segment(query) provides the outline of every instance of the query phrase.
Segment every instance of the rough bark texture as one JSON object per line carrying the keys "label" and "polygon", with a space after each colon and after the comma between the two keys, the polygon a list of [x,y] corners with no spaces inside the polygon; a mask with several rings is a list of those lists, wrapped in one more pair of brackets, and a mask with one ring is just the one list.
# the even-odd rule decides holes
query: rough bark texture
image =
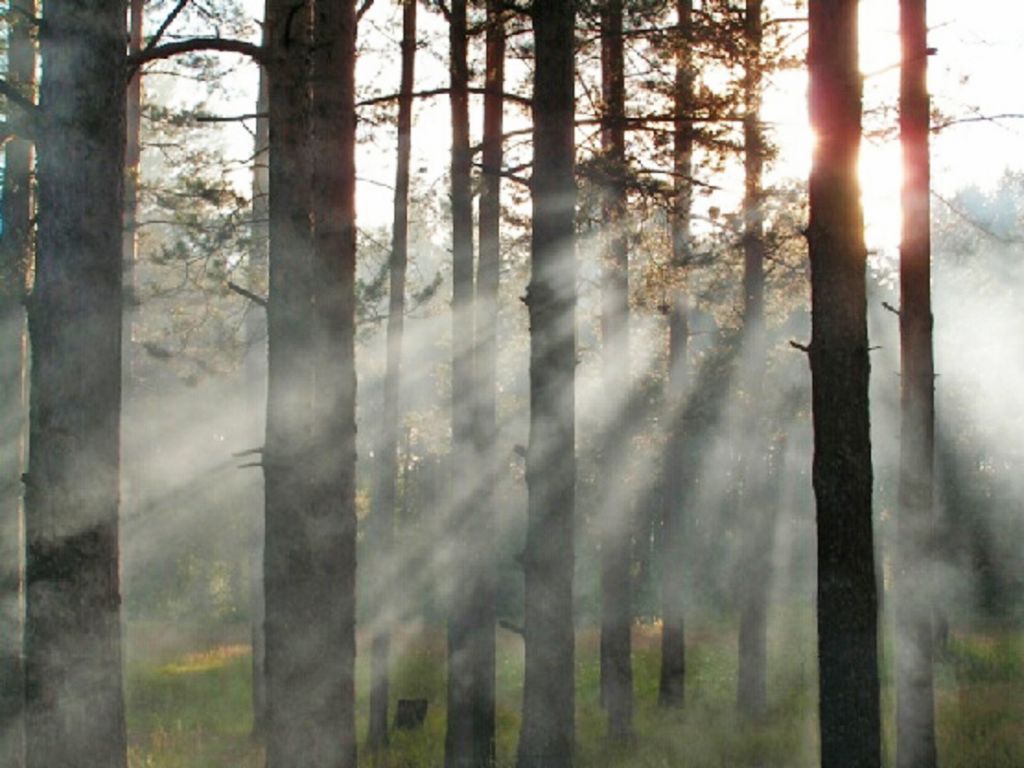
{"label": "rough bark texture", "polygon": [[877,600],[872,527],[872,475],[868,402],[869,369],[865,279],[866,259],[856,166],[861,134],[861,78],[858,67],[857,0],[812,0],[809,5],[810,115],[817,138],[810,180],[810,246],[813,330],[810,351],[814,437],[813,481],[817,504],[818,593],[817,597],[821,750],[822,768],[877,768],[881,763],[877,631]]}
{"label": "rough bark texture", "polygon": [[517,768],[569,768],[574,762],[574,646],[572,590],[574,561],[573,523],[576,478],[574,409],[576,271],[574,248],[574,3],[570,0],[547,0],[533,5],[536,60],[533,105],[534,123],[532,270],[527,296],[531,330],[530,391],[531,412],[526,467],[529,500],[527,540],[522,560],[525,574],[525,676]]}
{"label": "rough bark texture", "polygon": [[900,270],[901,305],[900,310],[902,413],[898,531],[899,537],[896,600],[897,740],[897,768],[933,768],[937,765],[933,679],[933,591],[927,565],[934,552],[929,540],[937,520],[933,509],[934,465],[934,372],[930,276],[930,226],[929,97],[927,89],[927,39],[926,0],[900,0],[902,51],[900,125],[904,164],[904,177],[902,197],[903,219]]}
{"label": "rough bark texture", "polygon": [[[601,144],[605,170],[602,189],[605,236],[602,290],[603,381],[610,398],[620,398],[625,409],[632,403],[630,372],[628,257],[626,229],[625,104],[623,46],[623,0],[611,0],[600,7],[602,92],[603,107]],[[600,653],[602,698],[608,717],[608,735],[614,739],[625,739],[631,736],[633,704],[631,652],[632,594],[631,586],[632,500],[628,487],[628,466],[635,416],[627,411],[621,421],[625,428],[606,435],[601,459],[603,466],[602,508],[599,517],[601,540],[601,582],[602,604]],[[609,425],[618,419],[615,413],[606,416]]]}
{"label": "rough bark texture", "polygon": [[762,204],[763,198],[764,139],[760,118],[762,82],[761,59],[763,25],[761,0],[746,0],[744,26],[745,62],[744,89],[745,113],[743,121],[745,182],[743,251],[744,255],[744,282],[743,385],[747,399],[745,410],[747,440],[742,448],[742,502],[747,523],[747,555],[744,559],[750,570],[742,580],[741,613],[738,647],[737,708],[740,713],[749,717],[763,714],[767,706],[767,606],[771,573],[771,548],[768,541],[774,521],[773,510],[764,505],[764,495],[767,470],[767,444],[761,423],[762,387],[765,365],[764,277],[765,248]]}
{"label": "rough bark texture", "polygon": [[[27,397],[27,332],[24,301],[28,271],[33,254],[31,181],[34,149],[30,140],[16,136],[5,143],[2,199],[2,236],[0,240],[0,392],[5,393],[0,413],[0,765],[20,768],[24,763],[24,686],[22,652],[24,617],[24,530],[21,477],[25,470],[28,402]],[[35,51],[29,20],[37,13],[34,0],[14,0],[8,20],[8,62],[7,81],[34,102]],[[8,115],[17,130],[19,114]]]}
{"label": "rough bark texture", "polygon": [[[252,682],[253,736],[262,740],[266,729],[265,637],[264,633],[265,603],[262,568],[265,531],[263,488],[256,486],[248,500],[252,507],[252,521],[250,551],[250,598],[252,651]],[[269,126],[267,117],[261,116],[256,121],[253,172],[253,198],[251,231],[252,241],[247,272],[250,288],[266,285],[269,239],[268,210],[269,180]],[[249,449],[262,444],[266,428],[265,424],[267,368],[267,317],[264,308],[253,304],[247,308],[245,332],[247,343],[245,371],[251,423],[251,428],[247,434]],[[266,115],[269,99],[266,69],[260,68],[257,110],[258,115]],[[264,45],[269,40],[264,31]]]}
{"label": "rough bark texture", "polygon": [[[353,327],[354,323],[354,81],[355,9],[351,1],[322,4],[317,11],[315,40],[310,38],[310,7],[293,5],[289,0],[272,0],[268,8],[270,173],[270,285],[268,315],[268,412],[264,459],[266,531],[264,573],[266,602],[267,760],[269,768],[298,765],[348,768],[355,765],[354,698],[354,585],[355,561],[354,466],[355,456]],[[317,156],[317,170],[313,171],[310,154]]]}
{"label": "rough bark texture", "polygon": [[120,448],[122,283],[121,227],[125,122],[125,42],[127,35],[124,3],[116,0],[53,0],[46,8],[46,32],[41,39],[41,104],[46,116],[45,133],[38,142],[38,242],[34,288],[28,314],[32,346],[29,471],[26,486],[26,763],[33,768],[77,767],[114,768],[126,765],[126,742],[122,691],[118,531]]}
{"label": "rough bark texture", "polygon": [[[389,308],[387,326],[387,355],[375,482],[369,531],[372,537],[370,548],[378,558],[387,562],[392,562],[397,477],[400,412],[400,389],[408,242],[408,221],[413,91],[415,72],[417,1],[405,0],[403,4],[403,27],[401,47],[401,77],[398,116],[398,145],[390,269]],[[388,723],[390,630],[382,616],[377,617],[371,644],[371,677],[368,746],[377,750],[387,744]],[[383,600],[398,586],[389,570],[381,587]]]}
{"label": "rough bark texture", "polygon": [[666,707],[682,707],[685,700],[684,584],[683,579],[684,545],[683,527],[686,466],[684,410],[687,377],[688,305],[684,284],[691,251],[690,221],[691,217],[694,131],[692,122],[682,117],[691,114],[694,100],[694,82],[692,49],[693,27],[693,0],[676,0],[678,32],[674,92],[674,151],[675,192],[672,221],[672,259],[677,282],[666,302],[669,320],[669,366],[667,392],[665,397],[668,431],[662,483],[662,526],[663,533],[661,583],[662,616],[661,661],[659,683],[659,705]]}

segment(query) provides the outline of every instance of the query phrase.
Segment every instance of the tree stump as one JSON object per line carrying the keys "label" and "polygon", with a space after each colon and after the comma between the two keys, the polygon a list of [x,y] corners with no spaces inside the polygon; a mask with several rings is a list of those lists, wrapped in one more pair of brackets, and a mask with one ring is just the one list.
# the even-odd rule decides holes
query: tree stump
{"label": "tree stump", "polygon": [[394,723],[396,729],[401,729],[410,730],[422,727],[428,710],[428,699],[398,699]]}

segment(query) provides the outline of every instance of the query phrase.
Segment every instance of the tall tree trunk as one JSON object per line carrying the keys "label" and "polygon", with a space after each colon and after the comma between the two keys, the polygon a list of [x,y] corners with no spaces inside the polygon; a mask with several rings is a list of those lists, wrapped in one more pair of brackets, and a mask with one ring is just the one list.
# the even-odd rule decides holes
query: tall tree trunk
{"label": "tall tree trunk", "polygon": [[110,768],[126,765],[126,740],[122,686],[118,528],[120,457],[123,167],[125,143],[125,7],[118,0],[52,1],[46,7],[45,33],[41,40],[41,104],[45,112],[45,132],[38,144],[38,243],[34,288],[28,312],[32,349],[29,471],[26,484],[26,765],[36,768],[71,765]]}
{"label": "tall tree trunk", "polygon": [[354,703],[353,699],[355,526],[354,503],[354,408],[355,382],[353,361],[354,179],[354,122],[353,91],[355,12],[352,0],[324,4],[317,9],[315,40],[311,39],[312,12],[308,5],[296,6],[289,0],[270,0],[267,17],[269,98],[268,111],[270,147],[269,202],[270,239],[268,329],[268,411],[264,458],[266,528],[264,574],[266,605],[267,761],[269,768],[294,765],[347,768],[355,765]]}
{"label": "tall tree trunk", "polygon": [[684,586],[683,579],[684,544],[683,529],[686,465],[684,411],[687,376],[688,304],[685,287],[686,272],[691,254],[691,221],[694,130],[691,117],[694,105],[693,36],[693,0],[676,0],[678,33],[676,40],[674,98],[674,162],[675,185],[671,223],[672,239],[673,282],[666,304],[669,320],[669,346],[667,388],[665,398],[668,430],[666,450],[662,471],[662,512],[663,534],[661,584],[662,616],[661,661],[659,684],[659,704],[664,707],[682,707],[685,700]]}
{"label": "tall tree trunk", "polygon": [[861,137],[861,77],[858,65],[857,0],[810,0],[809,11],[810,116],[817,137],[810,180],[810,246],[813,332],[810,350],[814,436],[813,482],[817,500],[818,576],[817,605],[821,750],[822,768],[877,768],[881,762],[877,632],[877,601],[872,522],[872,477],[868,393],[869,371],[865,286],[866,252],[857,178],[857,159]]}
{"label": "tall tree trunk", "polygon": [[[266,654],[264,629],[265,607],[262,566],[265,531],[263,489],[254,484],[252,499],[252,519],[250,553],[250,596],[252,655],[252,683],[253,737],[262,740],[265,734],[267,705],[265,667]],[[269,103],[268,80],[265,68],[260,68],[252,184],[253,195],[251,233],[252,240],[247,273],[250,286],[264,286],[266,282],[269,235],[269,123],[266,115]],[[251,428],[248,434],[248,444],[253,447],[262,443],[266,428],[265,419],[267,371],[267,318],[263,307],[249,306],[246,316],[247,351],[245,361],[245,372]],[[268,46],[269,40],[264,26],[263,44]]]}
{"label": "tall tree trunk", "polygon": [[[404,0],[401,51],[401,77],[398,118],[398,146],[390,268],[389,310],[387,324],[387,355],[380,429],[381,441],[377,454],[376,490],[372,497],[370,550],[380,559],[390,563],[394,557],[393,549],[400,415],[400,390],[408,243],[408,221],[413,91],[415,72],[417,0]],[[381,611],[376,620],[372,641],[371,676],[368,744],[371,749],[379,749],[387,744],[389,684],[390,626],[384,623],[387,611]],[[382,587],[385,598],[396,585],[392,582],[393,571],[389,570],[387,582]]]}
{"label": "tall tree trunk", "polygon": [[447,725],[445,747],[446,768],[474,768],[487,763],[493,753],[493,743],[476,744],[474,694],[480,687],[474,677],[480,670],[473,660],[477,648],[480,617],[474,615],[482,569],[493,565],[482,561],[478,544],[484,538],[481,523],[478,468],[474,449],[475,387],[473,367],[474,278],[473,269],[473,230],[470,145],[469,140],[469,73],[467,59],[467,0],[452,0],[450,15],[450,96],[452,129],[451,188],[453,268],[452,319],[452,529],[459,539],[468,543],[467,550],[456,565],[449,606],[447,659],[448,665]]}
{"label": "tall tree trunk", "polygon": [[536,57],[533,104],[534,126],[534,158],[532,182],[532,272],[527,294],[531,334],[530,387],[530,435],[526,461],[528,493],[528,523],[526,547],[522,559],[525,575],[525,676],[517,768],[571,768],[574,751],[574,646],[572,589],[574,561],[573,521],[575,501],[576,462],[574,453],[576,269],[574,247],[574,34],[575,16],[573,0],[547,0],[532,7]]}
{"label": "tall tree trunk", "polygon": [[[137,221],[141,142],[142,73],[140,67],[132,73],[127,86],[126,119],[124,204],[122,238],[122,252],[124,261],[126,302],[123,333],[124,349],[124,384],[126,392],[135,368],[134,351],[134,319],[138,302],[136,270],[137,252]],[[138,54],[142,50],[144,42],[143,31],[143,0],[129,0],[129,54]]]}
{"label": "tall tree trunk", "polygon": [[764,270],[765,251],[762,202],[763,192],[764,140],[760,119],[762,82],[761,55],[763,24],[761,0],[746,0],[744,23],[745,64],[744,85],[745,114],[743,121],[745,185],[744,207],[744,315],[743,386],[746,393],[746,440],[741,452],[743,508],[748,522],[747,558],[750,571],[742,581],[741,612],[738,649],[737,709],[747,717],[761,715],[767,707],[767,606],[771,573],[771,548],[766,545],[774,519],[773,511],[765,507],[765,485],[767,478],[767,443],[761,427],[762,385],[765,367]]}
{"label": "tall tree trunk", "polygon": [[[623,407],[631,408],[629,324],[628,247],[626,232],[625,104],[623,50],[623,0],[612,0],[601,5],[602,133],[602,150],[607,171],[603,180],[603,212],[606,226],[602,287],[603,380],[606,390],[613,397],[622,397]],[[631,572],[632,503],[627,466],[630,457],[634,414],[626,412],[620,422],[626,427],[605,436],[602,453],[601,574],[602,608],[601,637],[601,674],[602,698],[608,714],[608,734],[615,739],[626,739],[631,735],[633,702],[630,629],[632,617]],[[608,414],[608,425],[617,420],[617,414]]]}
{"label": "tall tree trunk", "polygon": [[930,169],[929,152],[930,104],[927,86],[927,41],[926,0],[900,0],[902,50],[900,124],[904,163],[902,242],[900,266],[901,307],[900,311],[902,418],[899,495],[899,560],[896,607],[897,711],[897,768],[933,768],[937,765],[933,679],[933,638],[932,613],[934,606],[927,564],[933,553],[928,540],[936,520],[933,508],[934,466],[934,372],[930,275]]}
{"label": "tall tree trunk", "polygon": [[[34,147],[28,138],[16,136],[5,143],[2,200],[2,235],[0,239],[0,390],[6,394],[0,413],[0,551],[0,764],[18,768],[24,765],[24,687],[22,653],[24,621],[24,529],[21,477],[25,470],[25,449],[28,403],[27,399],[28,353],[24,305],[29,269],[33,255],[31,185]],[[8,62],[7,81],[33,103],[36,59],[30,21],[36,16],[35,0],[15,0],[11,5],[8,21]],[[13,113],[8,118],[17,128],[19,115]]]}

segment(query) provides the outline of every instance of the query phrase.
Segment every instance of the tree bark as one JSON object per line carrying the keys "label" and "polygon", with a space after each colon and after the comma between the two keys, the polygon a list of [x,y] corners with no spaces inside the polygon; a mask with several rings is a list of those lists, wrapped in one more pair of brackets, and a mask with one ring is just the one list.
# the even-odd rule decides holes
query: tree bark
{"label": "tree bark", "polygon": [[125,140],[125,42],[127,35],[124,3],[113,0],[93,0],[81,3],[54,0],[46,6],[46,33],[41,40],[41,106],[46,110],[44,132],[38,143],[38,248],[29,323],[32,345],[29,469],[26,486],[26,764],[33,768],[68,766],[115,768],[126,766],[126,741],[122,687],[118,528],[120,449],[122,289],[121,223]]}
{"label": "tree bark", "polygon": [[[381,442],[377,452],[376,483],[369,531],[373,539],[369,546],[377,557],[389,563],[394,556],[393,549],[400,414],[400,390],[408,243],[408,220],[413,93],[415,70],[417,1],[404,0],[398,121],[398,147],[390,269],[389,307],[387,326],[387,356],[380,430]],[[378,749],[387,744],[389,684],[390,627],[378,615],[371,643],[371,675],[368,747]],[[389,569],[386,583],[381,586],[386,597],[396,585],[392,580],[394,571]]]}
{"label": "tree bark", "polygon": [[270,261],[269,266],[267,431],[264,456],[266,529],[264,571],[266,603],[267,760],[269,768],[296,765],[337,768],[355,767],[354,698],[354,583],[355,559],[354,469],[355,453],[353,336],[354,314],[354,103],[355,9],[352,0],[321,4],[314,22],[309,5],[295,6],[288,0],[270,0],[267,22],[268,49],[270,169],[269,180]]}
{"label": "tree bark", "polygon": [[469,133],[469,72],[467,58],[467,0],[452,0],[450,16],[450,94],[452,129],[451,191],[453,264],[452,327],[452,531],[470,545],[456,565],[449,609],[447,658],[448,666],[448,711],[445,748],[446,768],[477,768],[493,761],[493,741],[485,728],[478,728],[478,722],[487,712],[476,712],[476,697],[487,685],[476,676],[488,674],[478,661],[487,639],[480,634],[493,634],[493,620],[489,627],[482,626],[488,616],[476,616],[484,570],[494,566],[481,558],[480,544],[487,536],[481,504],[481,469],[475,449],[474,302],[472,189],[471,182],[472,158]]}
{"label": "tree bark", "polygon": [[737,709],[743,716],[754,717],[764,713],[767,706],[767,606],[771,573],[771,548],[768,544],[774,519],[773,511],[764,506],[767,472],[767,444],[760,421],[765,367],[764,271],[765,252],[762,201],[763,194],[764,140],[760,117],[762,86],[761,55],[763,24],[761,0],[746,0],[744,23],[744,94],[745,112],[743,120],[745,187],[744,204],[744,283],[743,384],[746,396],[746,439],[741,451],[742,500],[748,529],[745,560],[751,570],[742,581],[741,614],[738,646]]}
{"label": "tree bark", "polygon": [[[24,672],[22,654],[24,623],[24,515],[21,477],[25,470],[28,404],[27,395],[28,357],[26,317],[24,307],[29,269],[33,256],[31,187],[34,149],[30,140],[16,135],[5,144],[2,202],[3,229],[0,244],[0,390],[8,395],[0,414],[0,552],[0,764],[18,768],[24,765]],[[36,57],[30,21],[37,14],[34,0],[13,1],[8,22],[8,83],[33,102]]]}
{"label": "tree bark", "polygon": [[683,532],[686,490],[686,465],[684,409],[687,380],[688,304],[685,287],[686,272],[691,254],[691,222],[694,131],[692,122],[685,117],[692,114],[694,102],[693,39],[693,0],[677,0],[676,7],[678,31],[675,61],[674,110],[676,117],[673,134],[675,186],[671,224],[672,242],[673,283],[666,304],[669,322],[669,346],[667,387],[665,397],[668,433],[662,475],[662,519],[663,529],[661,590],[662,616],[661,661],[659,683],[659,704],[664,707],[682,707],[685,700],[685,660],[683,563],[685,557]]}
{"label": "tree bark", "polygon": [[812,0],[809,5],[810,116],[817,137],[810,180],[810,246],[813,332],[810,350],[814,436],[813,481],[817,502],[819,700],[822,768],[877,768],[881,762],[877,634],[877,601],[872,522],[872,476],[868,397],[869,365],[866,317],[866,259],[857,175],[857,160],[861,136],[861,77],[858,65],[857,0]]}
{"label": "tree bark", "polygon": [[[138,301],[136,281],[138,192],[141,155],[141,116],[142,96],[141,69],[135,69],[131,74],[128,82],[126,98],[126,131],[124,201],[122,243],[125,277],[126,302],[123,333],[124,339],[124,385],[127,390],[134,372],[134,318]],[[129,0],[129,56],[141,53],[144,44],[143,29],[143,0]]]}
{"label": "tree bark", "polygon": [[[630,366],[628,256],[626,231],[625,102],[623,48],[623,0],[610,0],[600,8],[602,93],[603,106],[601,144],[605,169],[602,194],[605,225],[602,286],[603,383],[610,397],[621,397],[625,408],[632,404]],[[631,655],[632,594],[631,584],[632,498],[627,486],[629,474],[627,469],[636,414],[626,412],[621,422],[626,428],[605,436],[602,453],[601,568],[602,613],[601,630],[601,673],[602,699],[608,714],[608,736],[618,740],[628,739],[632,733],[633,689]],[[608,424],[616,420],[616,414],[608,414]]]}
{"label": "tree bark", "polygon": [[930,541],[936,521],[933,505],[934,471],[934,367],[932,333],[930,249],[930,172],[929,149],[930,103],[927,87],[927,37],[926,0],[900,0],[902,50],[900,124],[904,164],[902,237],[900,267],[900,313],[902,416],[898,519],[899,555],[896,602],[897,736],[897,768],[933,768],[937,765],[933,679],[933,593],[927,565],[935,553]]}
{"label": "tree bark", "polygon": [[576,195],[574,179],[574,1],[552,0],[532,5],[536,58],[534,81],[534,159],[532,185],[533,228],[531,237],[532,271],[527,294],[531,333],[530,384],[530,436],[526,459],[528,494],[528,529],[523,561],[525,576],[525,677],[517,768],[572,768],[574,748],[574,646],[572,589],[574,561],[573,523],[576,477],[574,408],[576,273],[574,246],[574,212]]}

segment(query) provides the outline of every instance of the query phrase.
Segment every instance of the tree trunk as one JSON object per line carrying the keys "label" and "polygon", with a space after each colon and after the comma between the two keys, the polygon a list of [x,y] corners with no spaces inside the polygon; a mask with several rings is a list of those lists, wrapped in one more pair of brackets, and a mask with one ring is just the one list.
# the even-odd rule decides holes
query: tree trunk
{"label": "tree trunk", "polygon": [[[122,240],[122,256],[124,263],[126,300],[123,335],[124,349],[124,386],[127,392],[135,368],[134,351],[134,319],[138,304],[136,271],[137,251],[137,222],[139,178],[141,155],[141,136],[142,74],[141,69],[135,69],[127,84],[124,201]],[[143,31],[143,0],[129,0],[129,54],[136,55],[142,50],[144,42]]]}
{"label": "tree trunk", "polygon": [[[387,324],[387,353],[383,405],[380,428],[381,442],[377,454],[376,491],[373,495],[370,526],[370,549],[379,560],[391,563],[394,557],[393,547],[400,415],[400,389],[408,242],[408,220],[413,90],[415,70],[417,1],[404,0],[401,51],[401,77],[398,119],[398,147],[390,269],[389,310]],[[390,627],[384,623],[386,612],[382,611],[376,620],[372,641],[370,702],[368,744],[371,749],[379,749],[388,743],[388,730]],[[385,600],[397,586],[392,565],[381,588]]]}
{"label": "tree trunk", "polygon": [[68,766],[114,768],[126,766],[126,740],[122,686],[118,528],[120,449],[122,289],[121,223],[125,138],[125,42],[127,35],[124,3],[110,0],[77,3],[54,0],[46,7],[46,32],[41,41],[41,104],[45,111],[45,133],[38,143],[38,244],[34,288],[28,313],[32,347],[29,471],[26,486],[26,763],[33,768]]}
{"label": "tree trunk", "polygon": [[897,768],[933,768],[937,765],[933,679],[933,593],[927,565],[934,552],[929,539],[936,520],[933,508],[934,466],[934,372],[930,276],[930,173],[929,150],[930,107],[927,86],[927,41],[926,0],[900,0],[902,50],[900,124],[904,163],[904,180],[902,197],[903,223],[900,268],[901,305],[900,310],[902,416],[898,532],[899,537],[896,611],[897,725]]}
{"label": "tree trunk", "polygon": [[880,764],[880,728],[877,635],[877,602],[872,523],[872,476],[868,397],[869,365],[866,314],[866,252],[857,178],[857,159],[861,136],[861,77],[858,65],[857,0],[810,0],[809,11],[810,116],[817,137],[810,180],[810,246],[813,330],[810,351],[814,437],[813,482],[817,501],[818,567],[818,633],[821,754],[823,768],[877,768]]}
{"label": "tree trunk", "polygon": [[745,165],[744,228],[744,316],[743,385],[746,396],[746,439],[741,451],[742,500],[748,529],[745,562],[751,567],[748,576],[742,580],[741,613],[738,647],[737,707],[740,714],[751,717],[763,714],[767,706],[767,606],[771,573],[771,549],[765,545],[772,532],[767,528],[774,517],[773,511],[764,507],[764,493],[767,476],[767,443],[760,422],[760,410],[763,404],[763,380],[765,369],[764,272],[765,251],[762,203],[763,189],[764,143],[760,117],[762,81],[761,56],[763,25],[761,0],[746,0],[744,25],[745,63],[744,86],[745,115],[743,121]]}
{"label": "tree trunk", "polygon": [[321,5],[316,14],[315,39],[311,39],[312,15],[308,6],[295,7],[289,0],[270,0],[267,22],[269,40],[270,242],[268,328],[268,411],[264,458],[266,528],[264,574],[266,605],[267,761],[269,768],[295,765],[342,768],[355,766],[354,703],[353,699],[355,526],[354,503],[354,368],[353,363],[354,277],[354,70],[355,12],[352,0]]}
{"label": "tree trunk", "polygon": [[683,529],[686,466],[684,409],[687,377],[688,305],[685,289],[686,272],[691,253],[691,221],[694,130],[692,121],[685,118],[691,114],[694,101],[694,80],[692,50],[693,28],[693,0],[676,0],[678,28],[674,93],[674,157],[675,191],[671,223],[672,237],[673,283],[665,307],[669,317],[669,344],[667,390],[665,396],[667,434],[666,451],[662,472],[662,515],[663,531],[661,593],[663,619],[659,689],[659,704],[664,707],[682,707],[685,700],[684,584],[683,580],[684,544]]}
{"label": "tree trunk", "polygon": [[[252,655],[252,683],[253,737],[260,740],[265,736],[267,707],[265,665],[265,602],[262,567],[265,532],[263,489],[254,484],[250,502],[253,507],[250,550],[250,596]],[[269,124],[266,116],[269,100],[267,72],[262,66],[260,72],[253,168],[252,189],[253,196],[251,233],[252,239],[247,273],[250,287],[266,286],[269,233],[268,217],[269,173]],[[245,372],[251,427],[247,435],[249,448],[262,444],[266,428],[265,419],[267,368],[267,319],[264,308],[252,305],[247,308],[245,330],[247,342]],[[264,30],[263,45],[270,41]]]}
{"label": "tree trunk", "polygon": [[[0,413],[0,550],[0,764],[17,768],[24,766],[24,685],[22,651],[24,624],[24,526],[21,477],[25,470],[25,449],[28,406],[27,393],[28,360],[27,333],[24,302],[29,269],[33,255],[31,183],[34,145],[25,137],[15,137],[6,142],[2,194],[2,235],[0,239],[0,391],[6,392],[6,401]],[[8,21],[8,82],[33,102],[36,55],[30,21],[36,14],[35,0],[14,1]],[[8,116],[18,125],[16,113]]]}
{"label": "tree trunk", "polygon": [[[452,324],[452,532],[469,546],[456,565],[450,600],[448,626],[448,709],[445,749],[446,768],[476,768],[493,761],[493,743],[485,729],[477,729],[477,720],[487,713],[475,712],[477,691],[482,691],[487,684],[476,676],[487,673],[476,660],[484,650],[481,633],[493,633],[493,621],[490,627],[480,626],[487,616],[476,616],[484,570],[494,566],[482,559],[479,544],[487,538],[481,506],[481,482],[475,449],[475,398],[473,330],[474,317],[473,232],[470,143],[469,138],[469,73],[467,59],[467,0],[452,0],[450,16],[450,73],[452,136],[451,192],[453,265]],[[486,739],[477,744],[477,735]]]}
{"label": "tree trunk", "polygon": [[[632,403],[630,376],[628,250],[626,233],[625,102],[623,54],[623,0],[611,0],[601,6],[602,129],[602,151],[606,166],[602,194],[606,232],[602,286],[603,379],[606,391],[612,398],[621,397],[625,409]],[[600,516],[602,617],[601,626],[601,695],[608,714],[608,735],[614,739],[627,739],[631,736],[633,703],[631,652],[632,593],[631,580],[632,497],[627,487],[630,474],[626,468],[631,454],[632,433],[635,428],[635,414],[626,412],[621,421],[625,428],[606,435],[602,445],[602,508]],[[616,420],[616,413],[607,414],[608,425]]]}
{"label": "tree trunk", "polygon": [[574,644],[572,591],[574,560],[573,524],[576,474],[574,408],[576,273],[574,246],[574,212],[576,195],[574,179],[574,4],[571,0],[551,0],[532,6],[536,57],[534,80],[534,159],[532,183],[533,225],[531,240],[532,272],[527,294],[531,333],[530,390],[530,435],[526,461],[528,493],[528,525],[526,545],[522,560],[525,574],[525,676],[517,768],[572,768],[574,748]]}

